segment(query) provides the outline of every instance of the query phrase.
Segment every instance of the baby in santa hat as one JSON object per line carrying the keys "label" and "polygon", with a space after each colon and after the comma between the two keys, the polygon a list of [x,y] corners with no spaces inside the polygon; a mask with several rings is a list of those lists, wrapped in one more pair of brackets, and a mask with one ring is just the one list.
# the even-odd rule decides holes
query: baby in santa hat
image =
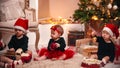
{"label": "baby in santa hat", "polygon": [[41,48],[38,52],[37,50],[38,54],[38,57],[35,57],[34,60],[38,61],[39,60],[48,59],[57,60],[61,59],[66,60],[64,59],[72,58],[74,54],[74,50],[73,49],[75,48],[71,48],[65,49],[66,45],[65,41],[63,37],[60,36],[62,36],[64,32],[62,26],[58,25],[55,25],[50,28],[51,30],[51,39],[49,40],[48,47],[46,48]]}
{"label": "baby in santa hat", "polygon": [[[12,64],[13,60],[1,54],[3,53],[1,51],[0,56],[0,67],[5,68],[9,68],[7,67],[12,68]],[[0,32],[0,51],[4,50],[6,46],[3,41],[2,38],[2,34]]]}
{"label": "baby in santa hat", "polygon": [[104,28],[103,26],[102,35],[100,36],[96,36],[96,41],[98,44],[98,50],[97,55],[92,55],[91,58],[97,58],[98,60],[102,60],[102,65],[103,67],[106,63],[111,62],[113,62],[115,57],[115,47],[113,39],[114,35],[116,38],[119,36],[118,27],[116,25],[109,23],[110,24],[106,24]]}
{"label": "baby in santa hat", "polygon": [[32,56],[32,52],[29,50],[28,49],[28,39],[29,39],[26,35],[26,34],[28,30],[28,20],[23,18],[18,18],[14,25],[15,34],[13,35],[9,43],[8,42],[9,51],[15,51],[15,53],[21,57],[19,60],[15,60],[14,63],[17,64],[22,64],[26,62],[29,62],[31,60]]}

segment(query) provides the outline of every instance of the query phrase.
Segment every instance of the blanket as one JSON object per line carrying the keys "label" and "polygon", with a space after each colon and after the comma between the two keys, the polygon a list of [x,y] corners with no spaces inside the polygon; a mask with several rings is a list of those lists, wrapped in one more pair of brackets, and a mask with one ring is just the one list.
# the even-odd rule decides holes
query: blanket
{"label": "blanket", "polygon": [[76,53],[73,58],[65,60],[56,60],[54,61],[49,59],[38,61],[36,61],[32,60],[31,62],[23,64],[24,65],[17,65],[16,68],[80,68],[81,62],[83,60],[83,56],[81,54],[77,53]]}

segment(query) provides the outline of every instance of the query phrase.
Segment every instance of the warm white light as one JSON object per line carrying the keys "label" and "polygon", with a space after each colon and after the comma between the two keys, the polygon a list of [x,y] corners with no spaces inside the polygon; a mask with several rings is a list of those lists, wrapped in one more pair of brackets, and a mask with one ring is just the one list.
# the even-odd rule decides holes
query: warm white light
{"label": "warm white light", "polygon": [[92,16],[93,21],[94,20],[98,20],[98,18],[95,14],[94,16]]}

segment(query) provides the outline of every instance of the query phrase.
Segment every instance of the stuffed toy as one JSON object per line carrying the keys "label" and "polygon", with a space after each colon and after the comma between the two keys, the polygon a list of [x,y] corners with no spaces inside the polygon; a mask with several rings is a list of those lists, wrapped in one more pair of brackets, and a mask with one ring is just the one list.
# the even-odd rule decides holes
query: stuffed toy
{"label": "stuffed toy", "polygon": [[21,54],[21,59],[23,63],[25,62],[26,63],[30,62],[32,58],[32,54],[24,53]]}
{"label": "stuffed toy", "polygon": [[[16,54],[21,56],[20,61],[21,59],[22,63],[27,63],[31,61],[32,57],[32,53],[27,53],[23,52],[23,50],[19,48],[18,50],[17,48]],[[18,63],[19,65],[19,62]]]}

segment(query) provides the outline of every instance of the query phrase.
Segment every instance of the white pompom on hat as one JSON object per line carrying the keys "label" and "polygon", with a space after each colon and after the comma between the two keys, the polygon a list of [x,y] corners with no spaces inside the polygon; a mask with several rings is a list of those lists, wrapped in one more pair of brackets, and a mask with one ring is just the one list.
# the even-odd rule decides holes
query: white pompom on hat
{"label": "white pompom on hat", "polygon": [[102,31],[104,31],[104,30],[108,32],[111,36],[115,35],[116,37],[116,39],[119,35],[118,27],[113,24],[109,23],[110,24],[106,24]]}
{"label": "white pompom on hat", "polygon": [[27,32],[28,28],[28,20],[23,18],[18,18],[14,25],[14,28],[19,29],[25,32]]}

